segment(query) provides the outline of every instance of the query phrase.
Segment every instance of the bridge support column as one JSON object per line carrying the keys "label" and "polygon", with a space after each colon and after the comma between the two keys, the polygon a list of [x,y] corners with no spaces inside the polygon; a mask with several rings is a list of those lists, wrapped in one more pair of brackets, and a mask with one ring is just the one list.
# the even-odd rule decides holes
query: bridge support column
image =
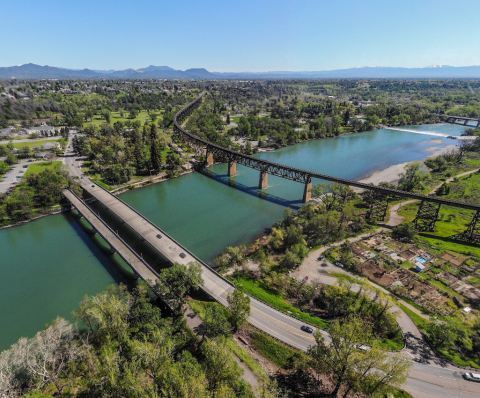
{"label": "bridge support column", "polygon": [[438,218],[439,211],[441,207],[441,204],[438,204],[422,201],[417,213],[416,217],[414,221],[415,225],[415,228],[421,231],[426,231],[433,232],[435,229],[435,225]]}
{"label": "bridge support column", "polygon": [[303,198],[302,202],[304,203],[308,202],[311,198],[311,194],[312,184],[311,178],[310,177],[308,181],[305,185],[304,191]]}
{"label": "bridge support column", "polygon": [[477,127],[476,125],[477,128],[480,127],[480,120],[477,122]]}
{"label": "bridge support column", "polygon": [[92,230],[91,233],[93,236],[97,234],[97,230],[92,226]]}
{"label": "bridge support column", "polygon": [[262,171],[260,172],[259,185],[259,189],[263,189],[267,188],[268,184],[268,174],[266,171]]}
{"label": "bridge support column", "polygon": [[464,121],[464,125],[467,126],[469,121],[469,119],[467,119]]}
{"label": "bridge support column", "polygon": [[116,253],[116,251],[111,245],[110,247],[110,254],[112,255]]}
{"label": "bridge support column", "polygon": [[480,226],[479,222],[480,218],[480,211],[477,211],[474,215],[467,229],[463,234],[463,238],[466,240],[471,241],[478,243],[480,242]]}
{"label": "bridge support column", "polygon": [[228,165],[228,176],[231,177],[236,176],[237,173],[236,168],[236,162],[232,161],[230,161]]}
{"label": "bridge support column", "polygon": [[212,165],[214,161],[213,160],[213,153],[207,149],[206,156],[207,165]]}

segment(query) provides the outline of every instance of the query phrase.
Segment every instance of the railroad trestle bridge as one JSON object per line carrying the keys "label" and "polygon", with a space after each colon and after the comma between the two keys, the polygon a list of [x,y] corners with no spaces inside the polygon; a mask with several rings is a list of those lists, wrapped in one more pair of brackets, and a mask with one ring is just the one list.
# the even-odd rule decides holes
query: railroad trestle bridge
{"label": "railroad trestle bridge", "polygon": [[[263,190],[267,187],[269,174],[304,184],[303,203],[311,199],[312,180],[315,178],[331,182],[336,182],[344,185],[356,187],[371,192],[367,197],[369,209],[366,215],[368,219],[379,218],[385,218],[389,203],[404,198],[419,200],[421,203],[414,221],[416,228],[423,231],[433,231],[442,205],[475,211],[469,226],[460,237],[468,241],[480,242],[480,206],[472,204],[404,191],[331,176],[292,167],[272,162],[241,153],[218,145],[201,138],[182,127],[183,122],[187,119],[194,110],[200,106],[205,95],[205,92],[174,115],[174,133],[185,142],[199,155],[204,155],[206,159],[206,165],[212,165],[215,161],[228,163],[228,174],[230,178],[236,175],[236,165],[240,164],[260,171],[258,188]],[[476,120],[480,123],[479,119],[452,117],[459,119]]]}

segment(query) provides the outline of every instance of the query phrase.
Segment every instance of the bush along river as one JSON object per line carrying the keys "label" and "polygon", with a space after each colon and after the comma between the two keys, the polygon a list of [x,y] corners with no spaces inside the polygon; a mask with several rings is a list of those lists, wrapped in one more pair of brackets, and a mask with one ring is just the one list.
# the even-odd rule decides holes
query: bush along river
{"label": "bush along river", "polygon": [[[71,318],[70,314],[86,294],[94,295],[113,283],[132,283],[131,272],[117,255],[109,256],[106,243],[98,235],[92,236],[86,220],[75,218],[75,211],[47,217],[16,227],[0,230],[0,351],[7,348],[23,336],[32,336],[58,315]],[[257,190],[259,171],[237,165],[237,177],[227,178],[227,166],[223,164],[210,167],[203,173],[197,172],[122,194],[121,198],[202,259],[209,263],[228,246],[246,244],[256,237],[266,232],[273,223],[282,218],[285,207],[300,208],[304,188],[302,184],[268,175],[268,188],[261,191]],[[445,137],[449,135],[458,136],[466,129],[462,126],[439,124],[420,126],[404,126],[400,129],[443,134],[438,136],[386,129],[372,131],[326,139],[310,141],[255,155],[263,159],[325,174],[351,179],[361,179],[393,165],[415,160],[424,160],[433,153],[460,142]],[[138,240],[131,231],[122,227],[120,234],[146,259],[152,261],[157,255]],[[115,230],[119,224],[114,215],[104,213],[100,205],[92,205]]]}

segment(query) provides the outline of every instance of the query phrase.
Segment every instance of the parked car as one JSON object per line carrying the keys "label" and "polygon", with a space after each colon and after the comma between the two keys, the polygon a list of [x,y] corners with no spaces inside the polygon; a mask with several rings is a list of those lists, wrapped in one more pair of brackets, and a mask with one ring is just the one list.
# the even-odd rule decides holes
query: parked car
{"label": "parked car", "polygon": [[463,375],[465,379],[471,381],[480,383],[480,374],[478,373],[471,373],[465,372]]}
{"label": "parked car", "polygon": [[344,268],[343,264],[339,263],[341,262],[336,262],[335,265],[341,268]]}
{"label": "parked car", "polygon": [[309,333],[313,333],[313,329],[312,328],[305,325],[302,325],[301,328],[301,330],[306,332]]}
{"label": "parked car", "polygon": [[364,344],[360,344],[362,345],[356,345],[356,348],[363,351],[369,351],[371,350],[371,346]]}

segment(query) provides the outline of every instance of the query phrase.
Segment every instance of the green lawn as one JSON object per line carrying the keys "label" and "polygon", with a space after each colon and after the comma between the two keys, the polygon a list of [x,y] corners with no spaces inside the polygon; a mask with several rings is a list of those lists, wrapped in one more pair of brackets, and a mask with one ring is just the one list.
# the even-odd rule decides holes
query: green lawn
{"label": "green lawn", "polygon": [[253,347],[263,356],[278,366],[285,369],[291,367],[290,365],[293,361],[296,354],[301,354],[301,352],[271,337],[265,333],[260,331],[256,331],[251,334]]}
{"label": "green lawn", "polygon": [[[463,254],[469,256],[475,256],[480,259],[480,248],[478,245],[461,240],[458,236],[465,231],[473,216],[473,211],[455,208],[447,206],[442,206],[439,213],[439,219],[436,223],[436,232],[420,232],[417,238],[443,251],[447,250]],[[419,202],[402,207],[399,214],[406,217],[406,221],[413,221],[418,210]]]}
{"label": "green lawn", "polygon": [[[32,140],[31,142],[17,143],[13,142],[14,149],[15,148],[20,148],[27,147],[29,148],[38,147],[44,144],[49,143],[59,142],[60,141],[60,137],[59,139],[53,140],[44,140],[34,141]],[[1,145],[5,145],[7,144],[3,144]]]}
{"label": "green lawn", "polygon": [[[132,122],[136,120],[140,121],[142,126],[144,125],[145,121],[149,120],[150,122],[150,117],[145,110],[140,111],[135,119],[129,119],[129,112],[124,112],[124,117],[120,116],[120,112],[111,112],[111,120],[110,124],[113,126],[114,123],[118,121],[125,122],[129,120]],[[93,120],[85,123],[84,126],[95,125],[98,127],[106,123],[105,119],[99,115],[94,115]],[[161,116],[157,116],[156,122],[161,119]],[[158,115],[160,112],[154,112]]]}
{"label": "green lawn", "polygon": [[53,170],[57,165],[61,165],[63,161],[56,161],[52,163],[48,162],[34,163],[30,165],[29,166],[25,174],[25,176],[30,175],[28,174],[40,173],[47,169]]}

